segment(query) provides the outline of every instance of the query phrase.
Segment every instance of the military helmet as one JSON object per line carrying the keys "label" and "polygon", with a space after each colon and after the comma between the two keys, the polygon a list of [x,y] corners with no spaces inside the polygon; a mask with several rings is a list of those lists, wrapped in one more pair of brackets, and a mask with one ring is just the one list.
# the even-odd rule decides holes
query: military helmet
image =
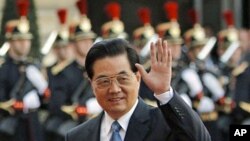
{"label": "military helmet", "polygon": [[73,40],[90,39],[92,39],[96,37],[96,35],[91,29],[91,23],[88,17],[87,16],[87,0],[78,0],[76,3],[76,5],[81,15],[80,20],[80,21],[76,23],[72,23],[70,26],[70,38]]}
{"label": "military helmet", "polygon": [[62,47],[68,44],[69,42],[69,32],[68,28],[66,24],[67,16],[67,10],[63,8],[59,9],[58,8],[57,13],[59,18],[60,24],[60,28],[56,37],[54,43],[55,46],[53,47]]}
{"label": "military helmet", "polygon": [[218,43],[221,47],[228,48],[230,44],[239,40],[238,37],[239,39],[238,30],[234,27],[234,23],[232,11],[228,10],[226,11],[224,11],[223,14],[224,19],[227,26],[227,28],[222,30],[218,32]]}
{"label": "military helmet", "polygon": [[5,27],[6,29],[6,31],[5,36],[7,40],[27,39],[32,39],[33,37],[33,36],[30,31],[30,27],[29,22],[27,18],[29,3],[28,1],[17,1],[18,12],[20,16],[20,19],[18,20],[11,20],[7,22]]}
{"label": "military helmet", "polygon": [[190,29],[184,33],[184,38],[187,44],[187,46],[191,48],[201,46],[206,44],[207,40],[204,28],[199,24],[196,24],[193,26],[194,27]]}
{"label": "military helmet", "polygon": [[188,48],[192,48],[204,46],[207,42],[208,40],[206,36],[205,29],[199,24],[201,23],[198,23],[196,12],[194,9],[190,9],[189,11],[189,15],[192,20],[193,24],[193,27],[185,32],[184,35],[184,39],[186,44]]}
{"label": "military helmet", "polygon": [[106,14],[107,14],[110,19],[111,17],[111,21],[109,21],[103,24],[101,28],[102,32],[102,36],[104,39],[113,38],[121,38],[126,39],[128,36],[126,32],[124,31],[125,29],[123,22],[120,19],[121,8],[119,3],[115,2],[111,2],[107,4],[106,4],[104,9]]}
{"label": "military helmet", "polygon": [[151,24],[151,19],[150,15],[151,17],[150,9],[146,7],[143,7],[139,8],[137,13],[140,20],[143,24],[143,26],[136,28],[133,33],[134,45],[140,48],[142,48],[149,40],[155,33],[155,31]]}
{"label": "military helmet", "polygon": [[180,26],[177,20],[178,20],[178,3],[176,2],[166,2],[164,5],[164,10],[168,19],[170,20],[170,22],[162,23],[156,26],[157,33],[159,34],[159,38],[160,37],[167,40],[169,44],[182,44],[183,42],[183,38],[182,40]]}

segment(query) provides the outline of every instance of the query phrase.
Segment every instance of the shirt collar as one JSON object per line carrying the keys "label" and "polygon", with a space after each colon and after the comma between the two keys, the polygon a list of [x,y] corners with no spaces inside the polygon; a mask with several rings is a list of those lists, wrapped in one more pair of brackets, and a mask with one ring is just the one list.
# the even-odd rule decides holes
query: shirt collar
{"label": "shirt collar", "polygon": [[[121,125],[122,129],[122,130],[126,131],[128,127],[129,121],[138,103],[138,98],[135,103],[131,109],[128,111],[130,112],[128,112],[117,120],[120,125]],[[111,127],[112,123],[116,120],[112,119],[105,111],[104,120],[103,118],[105,125],[104,127],[108,130],[104,130],[107,132],[111,132]]]}

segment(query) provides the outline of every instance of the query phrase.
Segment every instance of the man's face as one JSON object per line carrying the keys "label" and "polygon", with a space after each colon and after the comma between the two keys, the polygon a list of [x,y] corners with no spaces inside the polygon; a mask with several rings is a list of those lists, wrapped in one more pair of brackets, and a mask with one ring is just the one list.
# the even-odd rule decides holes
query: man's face
{"label": "man's face", "polygon": [[93,40],[91,39],[82,39],[84,40],[80,40],[75,42],[76,52],[78,54],[81,56],[85,57],[87,54],[89,50],[93,44]]}
{"label": "man's face", "polygon": [[28,39],[20,39],[16,40],[12,40],[10,43],[11,45],[11,49],[12,48],[14,53],[18,56],[23,57],[27,56],[29,54],[31,45],[31,41]]}
{"label": "man's face", "polygon": [[217,53],[219,56],[219,57],[223,55],[226,50],[226,46],[225,48],[224,46],[219,44],[218,48],[217,49]]}
{"label": "man's face", "polygon": [[[131,109],[135,102],[138,97],[139,86],[140,82],[140,77],[139,73],[134,74],[130,68],[130,65],[128,60],[126,54],[122,54],[124,55],[120,55],[112,57],[106,57],[102,59],[97,60],[94,64],[93,67],[93,73],[94,73],[93,77],[91,81],[92,87],[97,100],[101,106],[112,118],[117,119],[126,113]],[[102,86],[109,81],[106,80],[111,80],[111,81],[110,85]]]}
{"label": "man's face", "polygon": [[237,66],[237,65],[239,62],[241,58],[242,51],[241,48],[237,48],[231,57],[229,61],[229,63],[233,66]]}
{"label": "man's face", "polygon": [[72,56],[72,54],[71,45],[69,44],[65,44],[63,45],[55,45],[54,50],[54,51],[56,55],[59,60],[66,60]]}
{"label": "man's face", "polygon": [[190,50],[188,54],[190,55],[188,55],[190,59],[190,60],[195,61],[195,60],[202,49],[203,47],[203,45],[199,45],[199,46],[194,47],[191,49]]}
{"label": "man's face", "polygon": [[171,49],[173,60],[175,61],[179,59],[181,55],[181,44],[168,44],[169,48]]}

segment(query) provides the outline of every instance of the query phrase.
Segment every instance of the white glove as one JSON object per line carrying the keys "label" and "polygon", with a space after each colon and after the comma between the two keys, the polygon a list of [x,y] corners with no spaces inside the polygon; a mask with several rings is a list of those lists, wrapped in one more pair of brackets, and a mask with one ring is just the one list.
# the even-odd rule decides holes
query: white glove
{"label": "white glove", "polygon": [[186,82],[190,90],[191,90],[190,95],[191,97],[195,97],[196,95],[202,91],[203,91],[203,87],[199,77],[197,73],[197,72],[192,69],[185,69],[182,73],[181,75],[182,79]]}
{"label": "white glove", "polygon": [[86,107],[89,115],[90,114],[98,114],[103,111],[102,110],[102,109],[96,99],[97,98],[90,98],[90,99],[86,101]]}
{"label": "white glove", "polygon": [[191,100],[188,95],[183,93],[184,94],[180,94],[180,96],[186,103],[186,104],[192,108],[192,104]]}
{"label": "white glove", "polygon": [[202,75],[202,79],[204,84],[209,90],[212,93],[213,97],[212,95],[213,100],[217,101],[218,99],[222,98],[225,94],[225,92],[217,78],[213,75],[209,73],[206,73]]}
{"label": "white glove", "polygon": [[48,83],[44,77],[41,73],[35,66],[31,65],[29,65],[26,69],[26,75],[27,77],[35,87],[38,90],[39,94],[43,94],[48,86]]}
{"label": "white glove", "polygon": [[214,103],[209,97],[203,96],[202,99],[201,99],[197,109],[198,112],[201,113],[210,112],[214,111],[215,107]]}
{"label": "white glove", "polygon": [[24,112],[25,110],[27,111],[29,109],[34,109],[39,108],[41,104],[38,96],[36,90],[32,90],[26,94],[23,99],[24,107]]}

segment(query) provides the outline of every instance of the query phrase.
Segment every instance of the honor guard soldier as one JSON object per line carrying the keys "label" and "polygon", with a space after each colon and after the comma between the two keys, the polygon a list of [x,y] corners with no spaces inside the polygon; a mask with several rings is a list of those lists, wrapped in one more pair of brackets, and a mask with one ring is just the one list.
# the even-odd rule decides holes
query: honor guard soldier
{"label": "honor guard soldier", "polygon": [[[233,15],[232,11],[228,10],[223,12],[223,16],[227,27],[219,32],[218,35],[218,42],[217,55],[218,53],[220,63],[224,63],[224,65],[230,66],[232,67],[238,63],[236,62],[240,60],[239,59],[237,60],[234,59],[233,54],[235,57],[238,53],[239,58],[240,57],[239,52],[240,54],[239,43],[239,33],[237,29],[235,28],[234,24]],[[230,48],[233,53],[227,54],[223,54]]]}
{"label": "honor guard soldier", "polygon": [[[101,111],[102,110],[94,97],[91,87],[91,86],[86,75],[85,64],[85,59],[87,54],[89,50],[92,46],[95,38],[96,38],[96,34],[91,30],[91,25],[90,21],[87,16],[87,1],[85,0],[80,0],[76,2],[76,5],[79,11],[80,11],[81,17],[79,22],[74,24],[74,23],[70,25],[70,34],[71,42],[73,45],[74,52],[75,56],[75,60],[70,64],[71,71],[74,75],[75,78],[71,79],[78,85],[74,89],[74,91],[71,98],[72,105],[63,105],[61,108],[64,112],[70,115],[71,115],[72,119],[71,123],[75,122],[77,124],[81,123],[85,121]],[[61,126],[63,127],[64,125],[64,132],[61,134],[65,135],[67,130],[73,126],[68,126],[68,125],[70,121],[69,120],[66,124]]]}
{"label": "honor guard soldier", "polygon": [[102,36],[103,39],[119,38],[126,39],[128,38],[128,36],[126,32],[124,31],[125,29],[124,24],[120,19],[121,11],[121,7],[119,3],[117,2],[111,2],[107,4],[106,4],[104,8],[105,12],[107,15],[111,20],[103,24],[101,28]]}
{"label": "honor guard soldier", "polygon": [[[219,105],[219,109],[221,113],[222,111],[224,116],[225,115],[228,117],[235,105],[235,104],[232,100],[234,89],[234,83],[236,75],[233,73],[238,70],[237,69],[238,66],[240,62],[242,52],[241,51],[239,39],[239,33],[237,29],[235,28],[234,23],[232,11],[228,10],[223,12],[223,15],[227,28],[226,28],[222,30],[218,33],[218,45],[217,50],[218,60],[217,64],[220,69],[220,74],[219,78],[222,85],[225,91],[225,98],[220,100]],[[221,127],[224,128],[225,126]]]}
{"label": "honor guard soldier", "polygon": [[188,64],[196,70],[203,69],[205,69],[204,62],[202,60],[197,63],[196,61],[198,60],[198,55],[208,40],[205,33],[205,29],[202,27],[198,21],[198,19],[196,11],[194,9],[190,9],[188,12],[188,13],[193,25],[193,27],[185,32],[183,36],[184,36],[185,46],[187,50]]}
{"label": "honor guard soldier", "polygon": [[185,67],[185,65],[184,61],[182,57],[182,48],[183,40],[181,36],[181,31],[180,26],[177,20],[178,20],[178,3],[176,2],[170,1],[172,2],[166,2],[163,7],[167,18],[167,19],[171,20],[168,22],[162,23],[156,26],[156,30],[160,37],[168,41],[168,46],[169,46],[172,52],[173,61],[172,64],[172,70],[173,68],[172,75],[172,84],[171,84],[180,94],[189,105],[192,106],[191,100],[187,94],[187,87],[183,82],[180,75],[182,71]]}
{"label": "honor guard soldier", "polygon": [[217,122],[218,114],[215,109],[215,105],[212,99],[207,95],[206,88],[203,84],[202,76],[204,70],[204,66],[200,67],[200,63],[204,63],[200,61],[197,65],[196,58],[198,54],[206,43],[205,38],[205,34],[203,29],[200,25],[196,25],[191,29],[189,30],[184,34],[186,43],[185,42],[188,52],[187,50],[187,55],[190,62],[189,63],[189,68],[184,69],[181,74],[182,80],[184,80],[188,86],[189,90],[189,94],[193,104],[192,104],[194,109],[196,109],[202,120],[205,125],[210,133],[213,140],[218,137],[217,136],[217,131],[214,130],[217,129]]}
{"label": "honor guard soldier", "polygon": [[29,4],[28,1],[17,1],[18,11],[21,19],[8,21],[6,27],[6,37],[8,44],[9,42],[10,47],[5,57],[5,61],[0,68],[0,137],[1,141],[43,141],[42,127],[40,124],[37,111],[41,104],[40,100],[44,95],[47,90],[48,84],[44,77],[40,71],[38,65],[33,63],[31,59],[29,59],[28,55],[30,51],[31,45],[31,40],[33,36],[29,29],[30,28],[28,18],[27,20],[28,8]]}
{"label": "honor guard soldier", "polygon": [[[239,36],[239,32],[237,28],[236,30],[234,23],[233,12],[229,10],[223,12],[223,18],[225,22],[226,28],[225,28],[218,33],[218,47],[217,49],[218,61],[217,63],[221,71],[221,75],[220,80],[226,92],[226,97],[223,102],[224,104],[219,108],[221,109],[219,121],[219,127],[221,135],[224,139],[229,140],[229,125],[233,122],[237,120],[234,120],[241,116],[240,110],[245,111],[240,108],[239,104],[241,100],[241,94],[245,95],[240,91],[244,89],[240,86],[238,84],[246,82],[246,81],[239,77],[241,73],[243,73],[246,68],[245,63],[241,64],[240,59],[241,61],[242,51],[240,46]],[[242,81],[237,83],[236,85],[236,81],[237,77],[238,78]],[[247,101],[247,97],[243,97],[243,101]],[[245,79],[247,79],[246,76]],[[226,124],[227,126],[224,125]]]}
{"label": "honor guard soldier", "polygon": [[[184,33],[184,36],[186,43],[185,43],[188,50],[188,55],[190,70],[192,70],[192,72],[196,72],[197,75],[198,73],[198,78],[199,78],[202,85],[203,97],[201,97],[199,101],[193,104],[207,128],[210,133],[212,137],[212,140],[219,140],[218,131],[218,124],[217,126],[218,115],[217,106],[219,106],[223,104],[223,102],[222,102],[225,98],[225,91],[222,86],[218,78],[208,69],[207,68],[205,64],[206,62],[206,57],[205,57],[201,59],[199,58],[204,54],[200,54],[202,53],[204,48],[208,46],[208,38],[206,37],[204,28],[197,22],[196,21],[193,27],[193,28]],[[189,81],[188,77],[188,73],[187,73],[184,78]],[[207,56],[209,53],[209,51],[206,55]]]}
{"label": "honor guard soldier", "polygon": [[149,54],[148,52],[143,54],[142,53],[143,48],[147,46],[146,45],[155,34],[156,34],[154,29],[151,24],[151,12],[149,8],[147,7],[140,7],[137,12],[140,21],[143,25],[140,27],[136,28],[133,32],[133,44],[136,50],[140,56],[143,64],[148,61],[149,57],[148,58]]}
{"label": "honor guard soldier", "polygon": [[180,26],[177,20],[178,20],[178,3],[176,2],[166,2],[164,5],[164,9],[167,19],[171,20],[169,21],[171,22],[162,23],[158,25],[157,25],[156,29],[159,36],[160,37],[167,40],[168,41],[168,45],[172,47],[171,48],[173,55],[173,60],[175,61],[180,59],[181,55],[181,45],[183,44],[183,40],[181,36],[181,33]]}
{"label": "honor guard soldier", "polygon": [[235,28],[234,23],[232,11],[228,10],[228,11],[223,12],[223,15],[227,28],[226,28],[222,30],[218,33],[218,46],[217,50],[218,58],[218,63],[217,63],[222,73],[221,72],[222,77],[221,81],[226,90],[227,96],[232,97],[232,93],[233,89],[232,86],[230,89],[230,83],[234,76],[233,76],[232,72],[236,69],[240,62],[241,58],[242,50],[241,52],[239,37],[239,31]]}
{"label": "honor guard soldier", "polygon": [[59,9],[57,12],[61,26],[55,39],[53,46],[53,50],[56,56],[57,61],[51,66],[47,67],[47,73],[48,77],[49,87],[51,91],[51,97],[48,103],[48,116],[45,122],[44,127],[46,134],[46,141],[63,141],[64,139],[63,135],[59,134],[61,133],[60,128],[62,124],[68,120],[70,120],[73,118],[71,116],[61,110],[62,105],[72,105],[71,99],[72,95],[76,88],[78,83],[75,79],[75,72],[73,72],[74,68],[70,65],[73,61],[73,55],[72,47],[69,40],[69,30],[66,24],[67,16],[67,9]]}
{"label": "honor guard soldier", "polygon": [[217,59],[217,64],[219,67],[221,71],[222,76],[221,79],[222,83],[224,86],[228,94],[228,96],[231,91],[229,87],[230,84],[228,83],[231,81],[232,73],[233,69],[237,66],[240,60],[241,52],[239,41],[239,33],[237,29],[235,28],[234,24],[233,15],[232,11],[228,10],[228,11],[223,12],[224,21],[225,21],[227,27],[219,32],[218,35],[218,46],[216,51],[217,51],[218,58]]}

